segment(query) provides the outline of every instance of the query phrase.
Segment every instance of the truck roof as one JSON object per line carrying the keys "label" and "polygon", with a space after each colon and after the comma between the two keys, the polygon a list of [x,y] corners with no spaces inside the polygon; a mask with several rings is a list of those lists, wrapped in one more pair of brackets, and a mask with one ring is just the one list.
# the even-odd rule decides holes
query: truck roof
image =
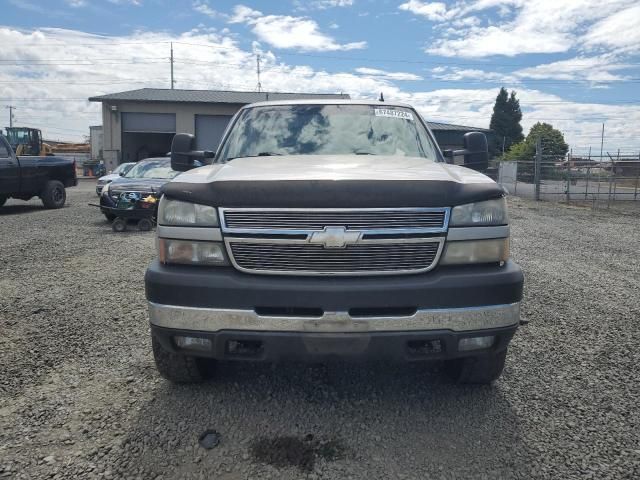
{"label": "truck roof", "polygon": [[356,100],[334,99],[297,99],[295,100],[278,100],[258,102],[246,105],[241,108],[249,108],[258,106],[283,105],[368,105],[382,107],[402,107],[414,109],[411,105],[404,103],[373,100]]}

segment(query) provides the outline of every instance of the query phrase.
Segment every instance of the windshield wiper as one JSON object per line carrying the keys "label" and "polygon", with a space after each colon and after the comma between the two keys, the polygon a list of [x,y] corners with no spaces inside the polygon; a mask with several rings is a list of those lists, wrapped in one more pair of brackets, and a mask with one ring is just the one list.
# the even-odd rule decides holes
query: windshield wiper
{"label": "windshield wiper", "polygon": [[228,158],[225,160],[228,161],[233,160],[237,158],[251,158],[265,156],[280,156],[284,155],[282,153],[272,152],[261,152],[255,155],[244,155]]}
{"label": "windshield wiper", "polygon": [[377,154],[372,152],[366,151],[354,151],[353,153],[357,155],[377,155]]}

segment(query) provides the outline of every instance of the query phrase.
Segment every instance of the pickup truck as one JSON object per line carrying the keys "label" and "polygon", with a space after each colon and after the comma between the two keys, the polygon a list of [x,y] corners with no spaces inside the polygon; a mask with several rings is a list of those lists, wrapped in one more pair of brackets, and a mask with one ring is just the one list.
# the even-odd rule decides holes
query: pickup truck
{"label": "pickup truck", "polygon": [[36,196],[40,197],[45,207],[51,209],[62,208],[66,201],[66,187],[77,186],[77,179],[75,161],[55,156],[23,156],[17,157],[4,136],[0,135],[0,206],[1,208],[9,197],[27,201]]}
{"label": "pickup truck", "polygon": [[[243,107],[232,119],[216,152],[194,151],[195,137],[179,133],[173,140],[171,158],[173,170],[185,171],[164,186],[159,206],[157,236],[158,258],[147,269],[145,280],[154,357],[159,374],[173,382],[196,382],[208,377],[216,360],[280,361],[290,359],[321,361],[328,359],[367,358],[388,361],[441,361],[456,383],[489,383],[498,378],[504,367],[508,345],[518,326],[524,274],[509,257],[509,225],[503,188],[478,171],[488,167],[487,138],[480,132],[466,133],[464,149],[442,153],[426,123],[412,106],[396,103],[307,100],[257,103]],[[211,165],[193,169],[195,158],[214,158]],[[464,156],[465,166],[452,165],[453,156]]]}

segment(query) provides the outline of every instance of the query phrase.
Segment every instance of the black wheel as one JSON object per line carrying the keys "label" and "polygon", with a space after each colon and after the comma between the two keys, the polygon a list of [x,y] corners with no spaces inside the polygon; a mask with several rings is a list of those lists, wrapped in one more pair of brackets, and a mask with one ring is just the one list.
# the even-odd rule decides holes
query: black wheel
{"label": "black wheel", "polygon": [[506,349],[500,352],[493,352],[472,357],[468,357],[457,359],[447,361],[445,366],[447,373],[455,382],[465,384],[488,384],[500,377],[504,367],[506,358],[507,351]]}
{"label": "black wheel", "polygon": [[55,180],[51,180],[46,183],[40,197],[44,206],[49,209],[55,209],[62,208],[66,201],[66,191],[62,182]]}
{"label": "black wheel", "polygon": [[139,230],[144,231],[149,231],[152,229],[153,225],[151,220],[146,218],[143,218],[138,221],[137,225]]}
{"label": "black wheel", "polygon": [[211,376],[213,361],[176,353],[170,352],[164,349],[158,341],[152,335],[152,346],[156,367],[161,376],[170,381],[176,383],[199,383]]}
{"label": "black wheel", "polygon": [[105,217],[108,222],[113,222],[113,221],[116,217],[117,216],[111,213],[103,212],[105,213],[103,213]]}
{"label": "black wheel", "polygon": [[112,226],[112,230],[115,232],[119,232],[117,233],[124,232],[127,228],[127,220],[121,217],[118,217],[113,220]]}
{"label": "black wheel", "polygon": [[7,197],[0,196],[0,207],[1,207],[6,203],[7,199]]}

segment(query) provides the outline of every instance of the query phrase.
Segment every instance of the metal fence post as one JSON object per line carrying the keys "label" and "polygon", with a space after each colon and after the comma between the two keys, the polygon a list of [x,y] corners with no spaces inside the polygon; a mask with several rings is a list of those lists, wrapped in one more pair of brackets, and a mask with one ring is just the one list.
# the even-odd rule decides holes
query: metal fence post
{"label": "metal fence post", "polygon": [[535,199],[536,201],[540,201],[540,183],[542,156],[542,144],[541,139],[539,136],[536,140],[536,152],[534,170]]}
{"label": "metal fence post", "polygon": [[591,147],[589,147],[589,151],[587,165],[587,173],[586,182],[585,195],[585,199],[586,201],[587,197],[589,189],[589,181],[591,166]]}
{"label": "metal fence post", "polygon": [[640,181],[640,153],[638,156],[638,163],[636,166],[636,179],[634,193],[634,200],[637,200],[638,196],[638,189]]}
{"label": "metal fence post", "polygon": [[607,208],[610,208],[612,192],[612,188],[613,176],[615,176],[615,169],[616,167],[615,162],[612,156],[607,151],[607,155],[609,156],[611,163],[611,175],[609,175],[609,182],[608,193],[607,204]]}
{"label": "metal fence post", "polygon": [[571,174],[570,175],[571,170],[572,154],[572,148],[569,153],[567,164],[566,181],[566,200],[568,204],[570,202]]}
{"label": "metal fence post", "polygon": [[[620,149],[618,149],[616,164],[616,165],[613,170],[614,176],[613,201],[614,200],[615,202],[617,195],[617,182],[618,178],[617,173],[616,171],[620,162]],[[624,161],[623,163],[623,167],[622,172],[624,172]]]}

